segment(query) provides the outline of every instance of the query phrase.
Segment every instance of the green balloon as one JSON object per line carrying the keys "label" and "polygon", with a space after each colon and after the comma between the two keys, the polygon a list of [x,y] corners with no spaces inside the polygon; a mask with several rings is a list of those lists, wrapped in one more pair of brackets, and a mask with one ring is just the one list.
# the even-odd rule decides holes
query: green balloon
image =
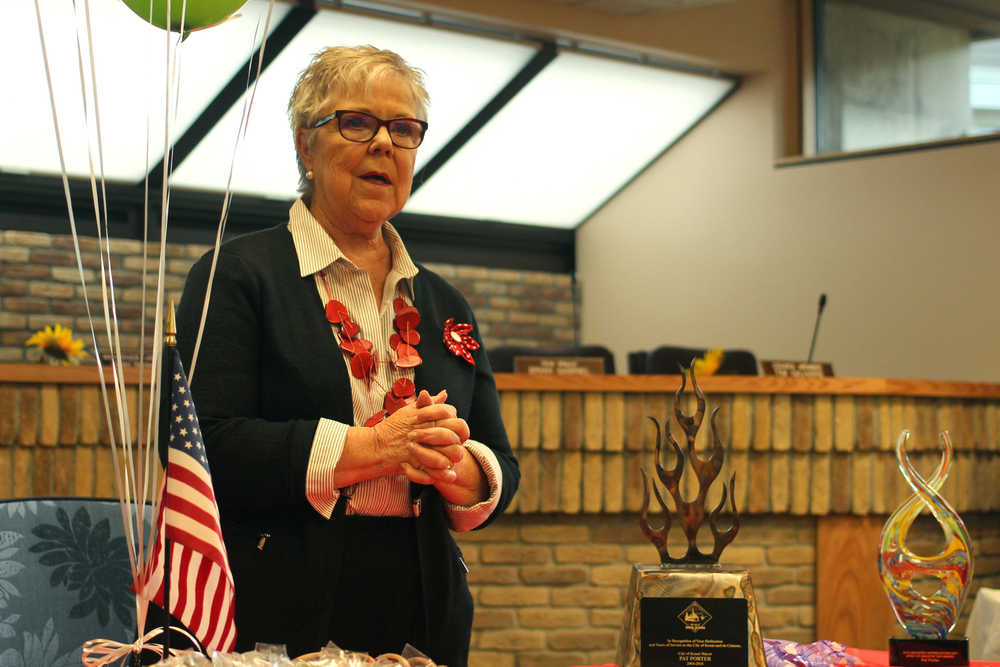
{"label": "green balloon", "polygon": [[[186,11],[184,11],[184,33],[213,26],[226,20],[248,1],[246,0],[187,0]],[[162,29],[167,29],[167,0],[152,0],[152,18],[150,22],[150,0],[122,0],[128,7],[143,19]],[[184,10],[184,0],[170,0],[170,29],[176,32],[180,30],[182,10]]]}

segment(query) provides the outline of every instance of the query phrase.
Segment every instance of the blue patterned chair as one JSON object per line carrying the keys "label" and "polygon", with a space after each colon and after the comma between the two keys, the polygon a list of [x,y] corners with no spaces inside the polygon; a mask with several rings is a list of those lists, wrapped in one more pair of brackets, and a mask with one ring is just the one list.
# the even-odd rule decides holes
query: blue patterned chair
{"label": "blue patterned chair", "polygon": [[0,501],[0,667],[60,667],[81,664],[81,648],[84,641],[100,637],[130,643],[136,635],[134,595],[129,591],[132,581],[120,507],[117,500],[81,498],[35,498]]}

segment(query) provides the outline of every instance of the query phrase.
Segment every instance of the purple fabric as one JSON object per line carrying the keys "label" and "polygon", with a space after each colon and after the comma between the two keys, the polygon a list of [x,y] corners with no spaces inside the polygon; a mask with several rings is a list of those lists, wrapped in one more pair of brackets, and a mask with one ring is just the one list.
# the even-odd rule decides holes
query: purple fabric
{"label": "purple fabric", "polygon": [[829,665],[851,665],[862,664],[857,657],[848,654],[846,646],[835,642],[824,640],[805,645],[790,641],[771,639],[764,638],[764,645],[767,667],[825,667]]}

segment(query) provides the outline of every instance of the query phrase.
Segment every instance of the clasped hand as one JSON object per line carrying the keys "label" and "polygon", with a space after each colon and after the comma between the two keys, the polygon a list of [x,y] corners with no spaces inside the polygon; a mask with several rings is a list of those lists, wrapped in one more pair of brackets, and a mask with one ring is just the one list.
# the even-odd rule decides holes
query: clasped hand
{"label": "clasped hand", "polygon": [[377,447],[391,458],[399,458],[399,470],[412,481],[420,484],[449,485],[459,484],[460,472],[467,453],[463,444],[470,437],[470,430],[464,419],[458,417],[455,407],[446,403],[447,395],[445,390],[432,397],[426,390],[421,390],[415,401],[401,408],[374,427]]}

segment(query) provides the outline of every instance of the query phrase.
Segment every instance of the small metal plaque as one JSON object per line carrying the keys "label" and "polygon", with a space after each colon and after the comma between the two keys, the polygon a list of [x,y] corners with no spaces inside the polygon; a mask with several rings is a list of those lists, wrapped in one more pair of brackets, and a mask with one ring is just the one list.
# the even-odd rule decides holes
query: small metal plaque
{"label": "small metal plaque", "polygon": [[707,598],[645,598],[640,601],[641,627],[641,667],[728,667],[748,664],[748,636],[747,623],[748,607],[746,599]]}
{"label": "small metal plaque", "polygon": [[514,356],[514,373],[572,375],[605,374],[605,360],[600,357],[548,357]]}
{"label": "small metal plaque", "polygon": [[831,362],[784,361],[772,360],[764,360],[760,362],[763,375],[783,377],[833,377],[834,373]]}
{"label": "small metal plaque", "polygon": [[903,667],[963,667],[969,665],[969,651],[967,638],[957,639],[940,639],[890,638],[889,665]]}

